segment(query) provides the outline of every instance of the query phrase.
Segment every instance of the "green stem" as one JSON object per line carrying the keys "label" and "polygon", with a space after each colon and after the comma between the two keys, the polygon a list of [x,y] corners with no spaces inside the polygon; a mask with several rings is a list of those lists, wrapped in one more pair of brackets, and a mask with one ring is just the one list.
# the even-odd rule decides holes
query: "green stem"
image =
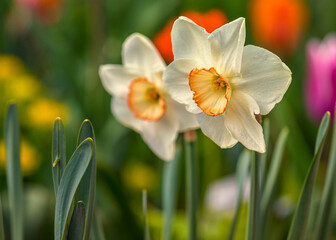
{"label": "green stem", "polygon": [[247,239],[250,240],[256,240],[258,235],[257,234],[258,219],[259,197],[259,162],[255,157],[255,153],[251,151],[251,162],[252,160],[251,169],[251,183],[250,196],[249,209],[248,226]]}
{"label": "green stem", "polygon": [[162,190],[163,208],[164,213],[163,222],[163,240],[171,240],[171,232],[177,197],[178,188],[179,168],[182,149],[182,142],[180,138],[176,144],[175,156],[173,160],[168,162],[164,162],[163,171],[163,186]]}
{"label": "green stem", "polygon": [[196,222],[197,214],[197,181],[196,174],[197,170],[196,163],[196,154],[195,149],[196,131],[187,131],[184,135],[185,142],[186,160],[186,190],[187,194],[186,199],[187,214],[189,229],[189,240],[197,240],[197,220]]}

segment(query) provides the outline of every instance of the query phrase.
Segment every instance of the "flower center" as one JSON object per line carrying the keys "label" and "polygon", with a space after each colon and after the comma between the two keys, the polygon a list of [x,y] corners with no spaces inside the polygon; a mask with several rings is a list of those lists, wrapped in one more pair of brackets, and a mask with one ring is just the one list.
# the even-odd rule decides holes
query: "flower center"
{"label": "flower center", "polygon": [[201,69],[194,68],[189,74],[189,83],[190,89],[194,92],[193,99],[198,106],[209,116],[216,116],[224,113],[228,104],[231,94],[231,89],[227,81],[212,67],[208,69],[203,68]]}
{"label": "flower center", "polygon": [[134,117],[149,121],[156,121],[160,119],[164,115],[166,108],[166,104],[164,99],[156,87],[151,81],[150,83],[146,77],[142,77],[133,80],[129,87],[129,91],[127,99],[128,105],[130,109],[133,113]]}

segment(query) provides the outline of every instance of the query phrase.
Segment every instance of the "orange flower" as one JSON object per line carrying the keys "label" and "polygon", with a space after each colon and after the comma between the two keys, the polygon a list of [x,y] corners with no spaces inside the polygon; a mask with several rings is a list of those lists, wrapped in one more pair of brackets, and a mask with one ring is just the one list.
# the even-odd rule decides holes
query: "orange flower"
{"label": "orange flower", "polygon": [[[206,29],[206,31],[210,33],[219,27],[227,23],[227,18],[225,14],[220,10],[216,9],[213,9],[203,14],[192,10],[183,12],[181,15],[185,16],[192,20],[197,24],[202,27]],[[163,29],[154,36],[153,41],[156,47],[159,51],[162,56],[167,62],[171,62],[174,58],[172,50],[171,33],[172,27],[174,22],[177,18],[172,18],[166,25]]]}
{"label": "orange flower", "polygon": [[300,0],[251,0],[250,11],[252,31],[255,39],[259,44],[268,49],[283,57],[289,55],[294,52],[303,34],[307,21],[308,10],[304,1]]}
{"label": "orange flower", "polygon": [[46,24],[51,24],[55,23],[59,20],[61,13],[61,12],[63,5],[63,0],[16,0],[20,6],[22,6],[26,9],[27,9],[34,14],[37,18],[37,19]]}

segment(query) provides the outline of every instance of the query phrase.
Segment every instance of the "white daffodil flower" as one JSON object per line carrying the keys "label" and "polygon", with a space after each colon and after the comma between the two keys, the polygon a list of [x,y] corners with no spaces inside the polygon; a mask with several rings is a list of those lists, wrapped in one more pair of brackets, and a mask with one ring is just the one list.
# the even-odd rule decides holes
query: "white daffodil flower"
{"label": "white daffodil flower", "polygon": [[280,101],[291,83],[291,71],[277,56],[264,49],[250,45],[244,47],[245,37],[245,18],[240,18],[217,29],[210,34],[186,17],[181,17],[175,21],[172,31],[172,39],[174,60],[166,69],[163,78],[167,86],[167,90],[173,98],[181,104],[185,104],[188,111],[195,114],[202,132],[222,148],[232,147],[239,141],[249,149],[265,153],[265,144],[261,125],[256,121],[256,115],[263,115],[268,114],[275,104]]}
{"label": "white daffodil flower", "polygon": [[194,115],[186,111],[184,106],[172,100],[165,88],[165,85],[162,79],[162,74],[166,67],[164,62],[156,49],[149,39],[140,34],[136,33],[128,37],[123,44],[122,49],[122,55],[123,65],[104,65],[100,66],[99,72],[104,88],[113,96],[111,104],[112,112],[117,119],[126,126],[131,128],[140,133],[143,139],[157,156],[164,160],[172,160],[175,150],[175,142],[179,131],[183,131],[196,128],[198,127],[198,123]]}

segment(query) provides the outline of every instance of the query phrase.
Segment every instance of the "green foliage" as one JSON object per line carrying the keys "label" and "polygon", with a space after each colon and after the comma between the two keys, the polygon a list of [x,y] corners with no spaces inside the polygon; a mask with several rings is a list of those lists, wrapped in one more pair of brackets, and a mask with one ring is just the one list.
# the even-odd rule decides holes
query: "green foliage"
{"label": "green foliage", "polygon": [[70,240],[82,240],[83,238],[84,232],[85,214],[85,210],[84,203],[81,201],[76,203],[74,208],[69,226],[68,230],[68,234],[67,239]]}
{"label": "green foliage", "polygon": [[148,223],[147,214],[148,216],[147,211],[148,213],[147,208],[147,191],[145,190],[143,190],[142,195],[142,202],[144,218],[144,230],[145,228],[144,235],[144,239],[146,240],[150,240],[150,236]]}
{"label": "green foliage", "polygon": [[324,116],[320,125],[317,137],[315,148],[315,153],[308,172],[303,186],[298,205],[297,206],[292,222],[288,236],[287,240],[293,240],[304,239],[306,232],[306,226],[309,215],[313,190],[314,185],[320,160],[324,143],[329,125],[330,114],[328,111]]}
{"label": "green foliage", "polygon": [[238,160],[236,171],[236,175],[238,184],[238,192],[237,203],[230,231],[228,238],[228,240],[230,240],[234,239],[234,237],[238,220],[240,210],[242,207],[243,201],[243,197],[245,184],[248,174],[249,163],[250,161],[251,155],[249,151],[248,150],[244,150],[240,155],[240,156]]}
{"label": "green foliage", "polygon": [[197,187],[198,189],[197,178],[196,154],[195,147],[196,143],[194,137],[195,139],[196,134],[193,130],[185,133],[184,137],[185,141],[186,165],[186,192],[187,194],[186,199],[187,217],[189,226],[188,227],[188,240],[194,240],[198,239],[197,226],[197,210],[198,200]]}
{"label": "green foliage", "polygon": [[20,164],[20,136],[19,123],[16,104],[11,103],[8,108],[5,126],[5,143],[6,147],[7,169],[7,175],[8,197],[10,216],[10,220],[11,238],[14,240],[23,240],[23,192],[21,171]]}
{"label": "green foliage", "polygon": [[321,200],[317,217],[315,224],[316,227],[315,232],[315,239],[323,240],[328,239],[330,234],[333,221],[334,217],[332,214],[335,208],[334,204],[335,198],[335,188],[336,174],[335,176],[336,168],[336,118],[334,115],[334,125],[331,146],[326,178]]}
{"label": "green foliage", "polygon": [[93,140],[90,138],[88,138],[80,144],[70,159],[64,171],[58,190],[56,198],[55,217],[55,240],[61,240],[65,239],[67,230],[67,222],[69,218],[70,210],[73,199],[78,186],[87,168],[92,157],[93,151]]}
{"label": "green foliage", "polygon": [[75,201],[82,201],[85,208],[86,216],[85,214],[84,231],[85,231],[83,240],[88,240],[90,235],[91,226],[92,222],[94,205],[96,184],[96,159],[95,154],[96,150],[95,141],[95,136],[93,126],[89,120],[85,120],[82,124],[80,129],[77,143],[78,145],[82,142],[87,138],[93,139],[93,151],[92,158],[82,178],[77,190],[75,197]]}
{"label": "green foliage", "polygon": [[179,168],[182,148],[180,140],[177,144],[176,149],[175,155],[173,160],[168,162],[164,162],[162,179],[163,183],[162,190],[162,196],[163,208],[164,218],[163,225],[164,223],[163,232],[163,240],[171,240],[171,231],[173,218],[175,211],[176,202],[178,189],[178,178]]}
{"label": "green foliage", "polygon": [[64,170],[66,163],[66,157],[65,142],[64,127],[61,119],[59,117],[55,120],[53,132],[52,151],[52,173],[55,195],[57,195],[58,186],[59,186]]}

